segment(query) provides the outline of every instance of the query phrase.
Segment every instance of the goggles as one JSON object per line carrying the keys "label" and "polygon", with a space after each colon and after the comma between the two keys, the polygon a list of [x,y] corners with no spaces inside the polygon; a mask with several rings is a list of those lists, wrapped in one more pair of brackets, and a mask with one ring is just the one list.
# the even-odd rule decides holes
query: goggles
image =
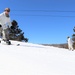
{"label": "goggles", "polygon": [[10,12],[9,10],[5,10],[5,11]]}

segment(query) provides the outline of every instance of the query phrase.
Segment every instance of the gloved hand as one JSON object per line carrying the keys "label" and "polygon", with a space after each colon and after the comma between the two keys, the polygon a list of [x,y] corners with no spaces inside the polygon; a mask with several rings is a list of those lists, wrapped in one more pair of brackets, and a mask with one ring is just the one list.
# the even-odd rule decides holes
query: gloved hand
{"label": "gloved hand", "polygon": [[2,27],[1,23],[0,26],[1,27]]}
{"label": "gloved hand", "polygon": [[13,25],[12,27],[11,25],[11,29],[14,29]]}

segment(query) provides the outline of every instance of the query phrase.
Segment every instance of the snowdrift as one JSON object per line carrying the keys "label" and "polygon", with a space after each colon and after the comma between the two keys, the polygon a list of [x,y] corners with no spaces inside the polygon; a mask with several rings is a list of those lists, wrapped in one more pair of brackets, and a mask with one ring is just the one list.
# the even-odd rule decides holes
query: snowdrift
{"label": "snowdrift", "polygon": [[[11,41],[12,43],[12,45],[6,45],[0,44],[0,75],[75,75],[75,51],[69,51],[68,49],[58,48],[50,46],[50,47],[48,46],[44,46],[36,44],[28,43],[19,42],[15,41]],[[20,46],[16,46],[16,44],[20,44]]]}

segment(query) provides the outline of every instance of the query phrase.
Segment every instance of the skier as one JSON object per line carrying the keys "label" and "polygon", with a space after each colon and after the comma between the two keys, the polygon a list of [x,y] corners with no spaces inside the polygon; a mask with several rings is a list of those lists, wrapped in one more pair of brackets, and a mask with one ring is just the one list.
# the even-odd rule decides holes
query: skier
{"label": "skier", "polygon": [[73,42],[71,38],[69,37],[67,37],[68,41],[68,46],[69,50],[73,50]]}
{"label": "skier", "polygon": [[0,14],[0,33],[2,36],[2,40],[8,44],[9,46],[11,43],[9,40],[9,30],[8,30],[12,25],[10,20],[9,11],[10,13],[10,8],[5,8],[4,12]]}

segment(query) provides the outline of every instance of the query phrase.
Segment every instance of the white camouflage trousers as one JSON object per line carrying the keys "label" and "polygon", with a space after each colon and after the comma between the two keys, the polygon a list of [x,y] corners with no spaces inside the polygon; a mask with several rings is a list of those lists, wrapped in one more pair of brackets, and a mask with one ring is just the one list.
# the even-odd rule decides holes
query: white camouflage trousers
{"label": "white camouflage trousers", "polygon": [[9,34],[8,29],[3,29],[1,26],[0,29],[0,35],[3,41],[4,40],[9,40]]}

